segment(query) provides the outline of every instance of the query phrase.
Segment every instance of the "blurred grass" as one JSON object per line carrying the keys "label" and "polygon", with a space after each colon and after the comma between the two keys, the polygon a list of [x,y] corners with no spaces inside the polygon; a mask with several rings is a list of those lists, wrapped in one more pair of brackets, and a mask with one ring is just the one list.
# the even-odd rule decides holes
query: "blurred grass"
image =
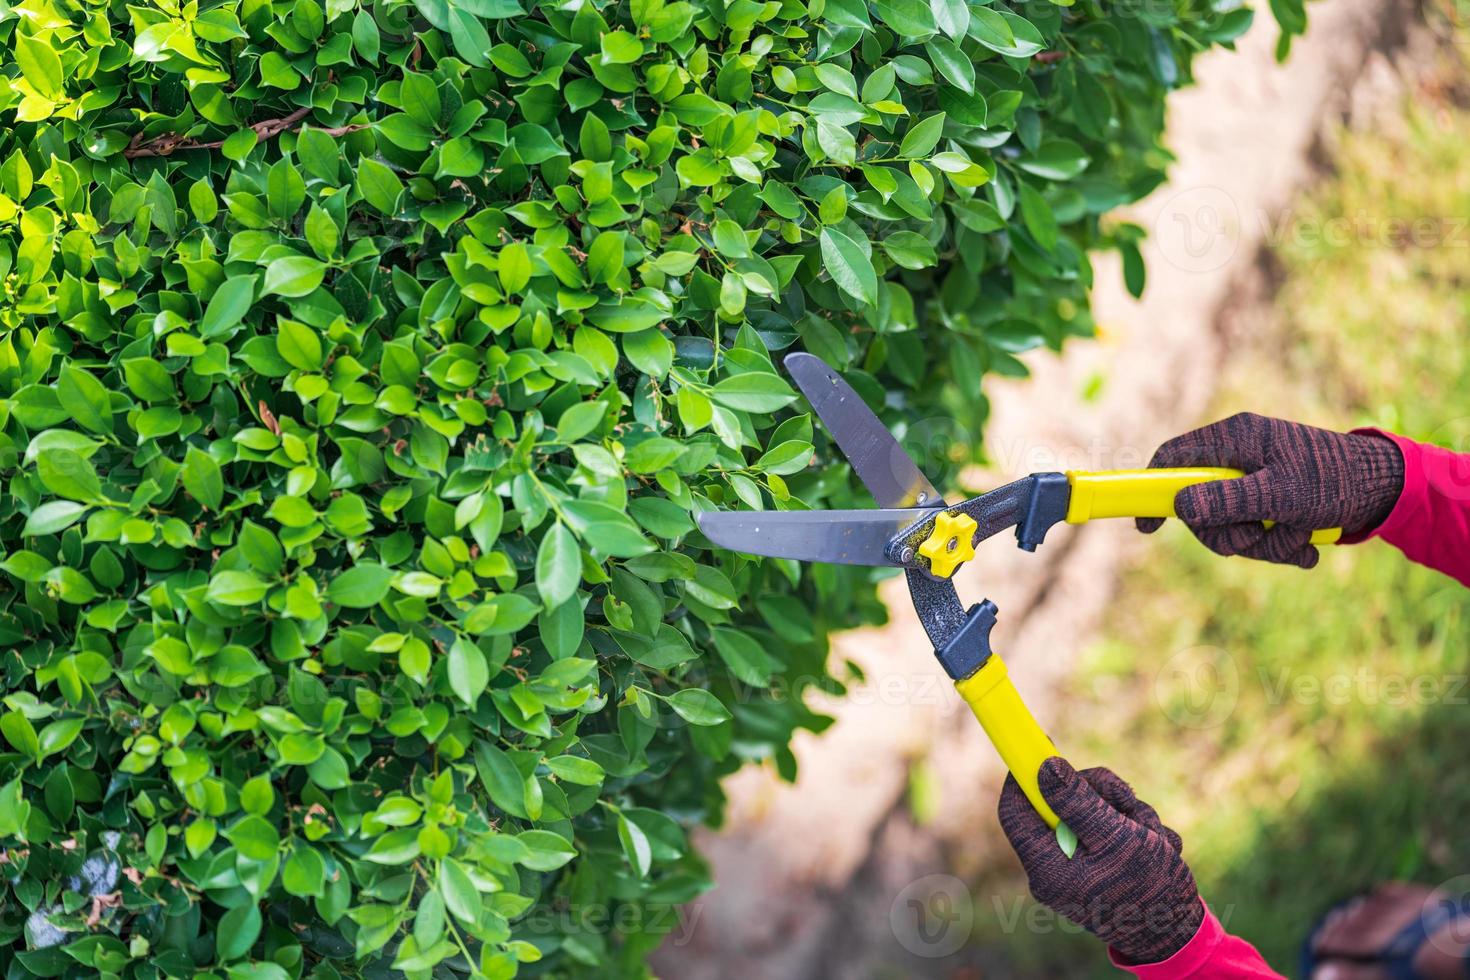
{"label": "blurred grass", "polygon": [[[1383,542],[1328,550],[1314,573],[1214,557],[1172,521],[1123,580],[1102,640],[1088,652],[1068,697],[1059,739],[1079,766],[1102,763],[1118,770],[1181,833],[1202,893],[1235,933],[1252,940],[1279,971],[1295,976],[1300,940],[1329,903],[1392,877],[1439,883],[1470,872],[1470,593],[1442,575],[1412,565]],[[1460,449],[1470,448],[1470,226],[1470,112],[1422,90],[1408,101],[1402,118],[1368,131],[1343,133],[1334,149],[1335,172],[1275,230],[1274,251],[1283,278],[1268,346],[1233,353],[1213,418],[1248,409],[1338,428],[1373,424]],[[1019,977],[1116,976],[1091,938],[1041,929],[999,937]]]}

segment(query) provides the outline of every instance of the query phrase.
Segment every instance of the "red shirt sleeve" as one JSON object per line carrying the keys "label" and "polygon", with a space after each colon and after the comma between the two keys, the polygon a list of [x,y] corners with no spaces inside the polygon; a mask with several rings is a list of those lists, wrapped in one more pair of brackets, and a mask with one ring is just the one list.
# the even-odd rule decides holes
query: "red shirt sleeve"
{"label": "red shirt sleeve", "polygon": [[1344,543],[1378,537],[1397,547],[1409,558],[1452,577],[1470,587],[1470,454],[1457,453],[1376,429],[1356,430],[1390,438],[1399,447],[1404,459],[1404,485],[1396,505],[1382,525],[1367,534],[1344,539]]}
{"label": "red shirt sleeve", "polygon": [[1115,966],[1143,980],[1284,980],[1283,976],[1272,969],[1249,942],[1228,934],[1206,904],[1204,918],[1198,931],[1190,941],[1169,959],[1155,964],[1129,965],[1120,961],[1116,953],[1110,950],[1110,958]]}

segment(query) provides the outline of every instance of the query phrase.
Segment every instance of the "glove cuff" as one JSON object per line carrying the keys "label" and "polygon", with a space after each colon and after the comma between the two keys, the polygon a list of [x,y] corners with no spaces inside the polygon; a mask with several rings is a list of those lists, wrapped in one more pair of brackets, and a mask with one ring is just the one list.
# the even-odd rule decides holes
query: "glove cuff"
{"label": "glove cuff", "polygon": [[1351,444],[1354,476],[1354,499],[1343,518],[1343,535],[1360,535],[1382,525],[1393,509],[1403,489],[1405,465],[1401,450],[1391,439],[1375,433],[1355,432],[1344,437]]}
{"label": "glove cuff", "polygon": [[1188,901],[1181,903],[1162,916],[1156,908],[1145,913],[1149,920],[1140,924],[1138,928],[1125,935],[1111,937],[1109,945],[1118,960],[1131,966],[1162,962],[1175,955],[1197,934],[1204,919],[1205,909],[1199,896],[1196,892]]}

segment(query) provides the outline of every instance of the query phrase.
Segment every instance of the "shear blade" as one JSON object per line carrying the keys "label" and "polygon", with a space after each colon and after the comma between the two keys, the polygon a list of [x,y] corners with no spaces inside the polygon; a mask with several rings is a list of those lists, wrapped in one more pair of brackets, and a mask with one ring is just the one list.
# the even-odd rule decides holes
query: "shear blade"
{"label": "shear blade", "polygon": [[788,372],[811,404],[867,489],[882,508],[912,508],[918,505],[943,506],[944,500],[888,429],[838,373],[818,357],[803,351],[787,355],[783,362]]}
{"label": "shear blade", "polygon": [[903,529],[933,513],[932,507],[872,510],[719,512],[705,512],[696,516],[701,532],[715,544],[735,551],[795,560],[870,566],[899,566],[885,555],[888,542]]}

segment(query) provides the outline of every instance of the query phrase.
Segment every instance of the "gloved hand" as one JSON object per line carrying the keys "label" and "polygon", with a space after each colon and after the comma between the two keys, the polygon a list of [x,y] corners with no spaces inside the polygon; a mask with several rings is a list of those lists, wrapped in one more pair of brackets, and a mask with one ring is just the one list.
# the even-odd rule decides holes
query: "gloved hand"
{"label": "gloved hand", "polygon": [[1076,772],[1065,760],[1054,757],[1042,764],[1038,785],[1047,802],[1078,838],[1078,848],[1070,860],[1062,851],[1053,830],[1045,824],[1012,776],[1008,777],[1000,799],[999,818],[1004,831],[1027,873],[1031,892],[1037,900],[1105,941],[1120,956],[1132,964],[1158,963],[1177,953],[1197,932],[1203,920],[1203,908],[1192,873],[1181,857],[1182,843],[1176,832],[1164,826],[1154,808],[1139,800],[1125,781],[1103,767]]}
{"label": "gloved hand", "polygon": [[[1403,487],[1403,456],[1390,439],[1370,434],[1344,434],[1251,413],[1241,413],[1167,441],[1154,453],[1150,467],[1221,466],[1244,470],[1245,478],[1204,483],[1183,489],[1175,496],[1176,513],[1207,547],[1221,555],[1239,555],[1311,569],[1318,561],[1318,550],[1308,543],[1312,530],[1339,527],[1348,535],[1370,530],[1387,519]],[[1149,534],[1163,523],[1158,518],[1139,518],[1138,529]],[[1277,522],[1269,531],[1260,523],[1265,519]]]}

